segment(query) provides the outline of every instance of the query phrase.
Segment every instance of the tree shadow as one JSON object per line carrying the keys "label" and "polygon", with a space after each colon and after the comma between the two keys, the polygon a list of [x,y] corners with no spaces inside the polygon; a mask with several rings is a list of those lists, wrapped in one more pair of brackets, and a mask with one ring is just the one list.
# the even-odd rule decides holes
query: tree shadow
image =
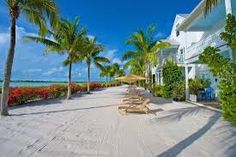
{"label": "tree shadow", "polygon": [[227,122],[226,124],[221,126],[216,129],[218,133],[217,136],[222,136],[224,137],[221,142],[223,143],[227,141],[228,144],[230,144],[229,148],[228,146],[226,153],[225,151],[225,154],[230,157],[232,156],[232,157],[236,156],[236,128],[231,126],[231,124]]}
{"label": "tree shadow", "polygon": [[162,122],[166,122],[170,123],[171,122],[175,122],[179,121],[183,118],[188,116],[192,116],[196,115],[200,112],[204,112],[206,110],[202,108],[197,106],[193,106],[195,107],[191,107],[175,109],[168,111],[168,115],[163,116],[161,117],[153,118],[150,122],[154,124]]}
{"label": "tree shadow", "polygon": [[104,105],[102,106],[87,107],[85,108],[75,108],[71,109],[59,110],[46,111],[38,112],[27,113],[17,114],[10,114],[10,116],[22,116],[35,115],[48,114],[53,113],[51,114],[56,113],[71,112],[77,111],[88,110],[94,109],[105,108],[116,106],[118,105]]}
{"label": "tree shadow", "polygon": [[201,128],[194,133],[183,140],[177,144],[167,150],[159,155],[156,156],[159,157],[175,157],[179,154],[185,149],[192,144],[201,137],[210,129],[214,126],[214,124],[218,121],[221,116],[221,114],[219,113],[215,113],[214,115],[210,117],[207,123]]}
{"label": "tree shadow", "polygon": [[163,105],[168,104],[173,102],[173,100],[171,99],[166,99],[164,98],[151,96],[150,99],[153,104],[158,105]]}
{"label": "tree shadow", "polygon": [[38,100],[30,102],[24,104],[20,104],[15,106],[11,106],[10,105],[9,110],[20,109],[18,108],[29,107],[44,106],[51,105],[55,105],[62,104],[65,99],[65,97],[60,97],[62,98],[58,98],[43,100]]}

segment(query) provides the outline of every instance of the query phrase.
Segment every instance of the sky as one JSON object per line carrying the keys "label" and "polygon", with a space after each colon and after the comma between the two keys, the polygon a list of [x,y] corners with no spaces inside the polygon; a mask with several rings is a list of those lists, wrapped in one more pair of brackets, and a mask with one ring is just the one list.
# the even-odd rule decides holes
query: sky
{"label": "sky", "polygon": [[[155,39],[165,39],[170,33],[176,14],[184,14],[189,13],[196,7],[200,0],[69,0],[55,0],[58,5],[61,17],[73,20],[77,15],[80,19],[80,25],[88,28],[88,34],[97,38],[98,42],[103,44],[105,47],[105,51],[100,54],[107,57],[113,62],[111,63],[118,63],[121,65],[125,63],[121,59],[122,54],[130,48],[125,43],[129,36],[138,29],[146,29],[148,25],[153,24],[157,25],[157,31],[155,35]],[[22,13],[17,23],[17,43],[12,74],[12,80],[58,80],[62,81],[67,80],[68,68],[63,66],[62,63],[66,57],[65,55],[49,54],[45,55],[45,47],[42,45],[26,41],[22,38],[26,35],[37,35],[37,27],[29,23]],[[8,11],[4,0],[0,0],[0,79],[2,79],[6,57],[9,46],[9,20]],[[73,65],[73,80],[78,81],[84,81],[86,78],[86,67],[85,63]],[[98,81],[102,79],[99,76],[99,70],[92,66],[91,76],[93,81]]]}

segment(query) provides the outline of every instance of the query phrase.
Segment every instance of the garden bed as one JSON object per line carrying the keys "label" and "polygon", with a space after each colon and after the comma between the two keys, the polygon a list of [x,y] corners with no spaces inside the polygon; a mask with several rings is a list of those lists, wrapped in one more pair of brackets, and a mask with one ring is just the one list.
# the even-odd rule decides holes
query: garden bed
{"label": "garden bed", "polygon": [[[32,102],[43,100],[53,99],[62,97],[66,96],[67,92],[67,86],[65,85],[55,85],[57,84],[48,86],[40,87],[11,87],[9,91],[9,97],[8,102],[9,106],[14,106],[27,103]],[[79,84],[81,85],[75,84],[71,84],[71,94],[83,93],[84,92],[88,89],[87,88],[86,84]],[[90,85],[90,89],[93,90],[95,90],[100,89],[104,87],[104,84],[98,83],[91,83]]]}

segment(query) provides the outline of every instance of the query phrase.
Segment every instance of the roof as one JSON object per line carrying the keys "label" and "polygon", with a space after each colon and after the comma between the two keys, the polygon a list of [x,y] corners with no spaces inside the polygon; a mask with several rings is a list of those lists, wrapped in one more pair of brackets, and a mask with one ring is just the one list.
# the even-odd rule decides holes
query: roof
{"label": "roof", "polygon": [[190,14],[176,14],[184,18],[187,18],[189,15]]}
{"label": "roof", "polygon": [[202,0],[197,6],[187,17],[182,23],[183,24],[180,24],[178,28],[177,29],[177,30],[182,31],[195,19],[204,12],[205,7],[206,3],[206,0]]}
{"label": "roof", "polygon": [[179,46],[181,44],[175,40],[168,38],[161,41],[166,42],[167,42],[171,44],[171,47]]}

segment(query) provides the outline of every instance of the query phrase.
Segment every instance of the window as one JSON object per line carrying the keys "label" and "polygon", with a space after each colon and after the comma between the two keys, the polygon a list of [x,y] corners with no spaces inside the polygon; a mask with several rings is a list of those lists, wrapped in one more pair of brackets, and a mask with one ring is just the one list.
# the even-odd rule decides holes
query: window
{"label": "window", "polygon": [[177,37],[181,34],[180,33],[179,31],[176,31],[176,35]]}

